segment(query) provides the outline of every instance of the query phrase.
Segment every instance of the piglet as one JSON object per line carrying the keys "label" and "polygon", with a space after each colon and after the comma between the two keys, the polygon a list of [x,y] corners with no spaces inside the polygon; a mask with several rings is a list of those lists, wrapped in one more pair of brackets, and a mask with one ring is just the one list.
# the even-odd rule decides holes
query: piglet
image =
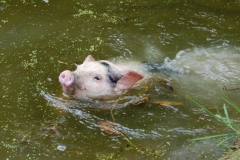
{"label": "piglet", "polygon": [[141,74],[136,72],[130,69],[125,68],[105,60],[96,61],[91,55],[88,55],[82,64],[78,65],[76,70],[72,72],[68,70],[63,71],[59,76],[59,81],[62,86],[64,93],[78,99],[85,99],[106,98],[110,97],[114,95],[118,95],[131,88],[139,81],[145,77]]}

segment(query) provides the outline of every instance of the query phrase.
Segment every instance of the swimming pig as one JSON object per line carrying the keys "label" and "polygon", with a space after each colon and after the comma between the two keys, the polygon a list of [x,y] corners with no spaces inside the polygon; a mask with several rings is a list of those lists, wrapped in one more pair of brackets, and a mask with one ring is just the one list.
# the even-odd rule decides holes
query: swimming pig
{"label": "swimming pig", "polygon": [[129,68],[123,65],[116,65],[110,62],[105,60],[101,60],[97,61],[90,55],[88,55],[82,64],[78,65],[76,70],[72,72],[68,70],[63,71],[59,76],[59,81],[62,86],[64,93],[78,99],[84,99],[89,98],[93,99],[101,97],[102,98],[106,98],[116,95],[118,95],[131,88],[139,81],[143,79],[144,75]]}

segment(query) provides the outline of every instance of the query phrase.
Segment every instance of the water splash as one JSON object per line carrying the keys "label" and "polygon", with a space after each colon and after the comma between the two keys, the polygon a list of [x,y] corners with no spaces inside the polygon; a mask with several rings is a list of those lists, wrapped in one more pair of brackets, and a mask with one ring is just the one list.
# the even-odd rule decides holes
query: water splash
{"label": "water splash", "polygon": [[230,83],[235,83],[239,81],[240,79],[240,69],[239,71],[240,65],[240,52],[239,48],[229,47],[217,47],[213,48],[196,48],[179,51],[174,59],[166,58],[165,57],[164,63],[165,67],[177,72],[182,73],[196,73],[204,77],[205,80],[209,79],[214,80],[219,82]]}

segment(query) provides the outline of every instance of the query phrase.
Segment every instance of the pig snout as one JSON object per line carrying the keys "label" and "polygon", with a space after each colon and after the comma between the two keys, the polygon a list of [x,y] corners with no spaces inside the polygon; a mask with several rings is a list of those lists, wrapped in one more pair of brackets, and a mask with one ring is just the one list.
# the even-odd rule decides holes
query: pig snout
{"label": "pig snout", "polygon": [[59,75],[59,81],[61,84],[62,85],[67,87],[71,86],[74,82],[74,76],[72,72],[68,70],[64,71]]}

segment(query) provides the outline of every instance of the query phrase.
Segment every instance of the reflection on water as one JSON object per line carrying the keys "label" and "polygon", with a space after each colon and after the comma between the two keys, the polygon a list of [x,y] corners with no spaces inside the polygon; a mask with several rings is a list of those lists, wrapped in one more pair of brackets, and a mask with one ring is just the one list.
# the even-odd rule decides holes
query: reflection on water
{"label": "reflection on water", "polygon": [[[216,140],[205,142],[190,143],[187,139],[222,133],[225,127],[192,103],[185,97],[191,97],[203,104],[210,107],[217,105],[221,107],[224,102],[219,98],[218,94],[223,94],[233,102],[239,104],[239,90],[233,91],[222,91],[224,85],[228,88],[239,88],[239,65],[240,60],[239,41],[239,17],[240,5],[238,1],[213,1],[189,2],[181,0],[177,1],[163,1],[159,3],[154,0],[140,1],[62,1],[9,1],[0,1],[0,10],[2,17],[0,23],[0,32],[1,36],[0,47],[0,59],[2,83],[1,98],[1,133],[0,151],[2,159],[70,159],[151,159],[155,156],[164,158],[179,159],[215,159],[220,156],[225,148],[216,147]],[[121,109],[108,110],[97,107],[99,106],[108,107],[116,102],[103,101],[81,102],[62,96],[61,87],[57,79],[60,72],[66,69],[75,70],[75,63],[80,64],[89,53],[98,59],[111,59],[121,61],[132,60],[136,61],[162,64],[159,69],[164,72],[164,78],[172,82],[174,92],[160,92],[158,85],[150,85],[148,92],[143,94],[139,92],[124,95],[119,104]],[[114,121],[121,130],[135,146],[142,149],[134,149],[124,137],[109,135],[100,130],[98,123],[103,120]],[[184,105],[160,106],[151,102],[157,101],[180,102]],[[135,106],[129,102],[150,95],[150,101]],[[234,120],[238,120],[238,116],[229,108],[230,117]],[[155,154],[150,154],[147,149],[151,150]],[[159,75],[155,72],[150,74]]]}

